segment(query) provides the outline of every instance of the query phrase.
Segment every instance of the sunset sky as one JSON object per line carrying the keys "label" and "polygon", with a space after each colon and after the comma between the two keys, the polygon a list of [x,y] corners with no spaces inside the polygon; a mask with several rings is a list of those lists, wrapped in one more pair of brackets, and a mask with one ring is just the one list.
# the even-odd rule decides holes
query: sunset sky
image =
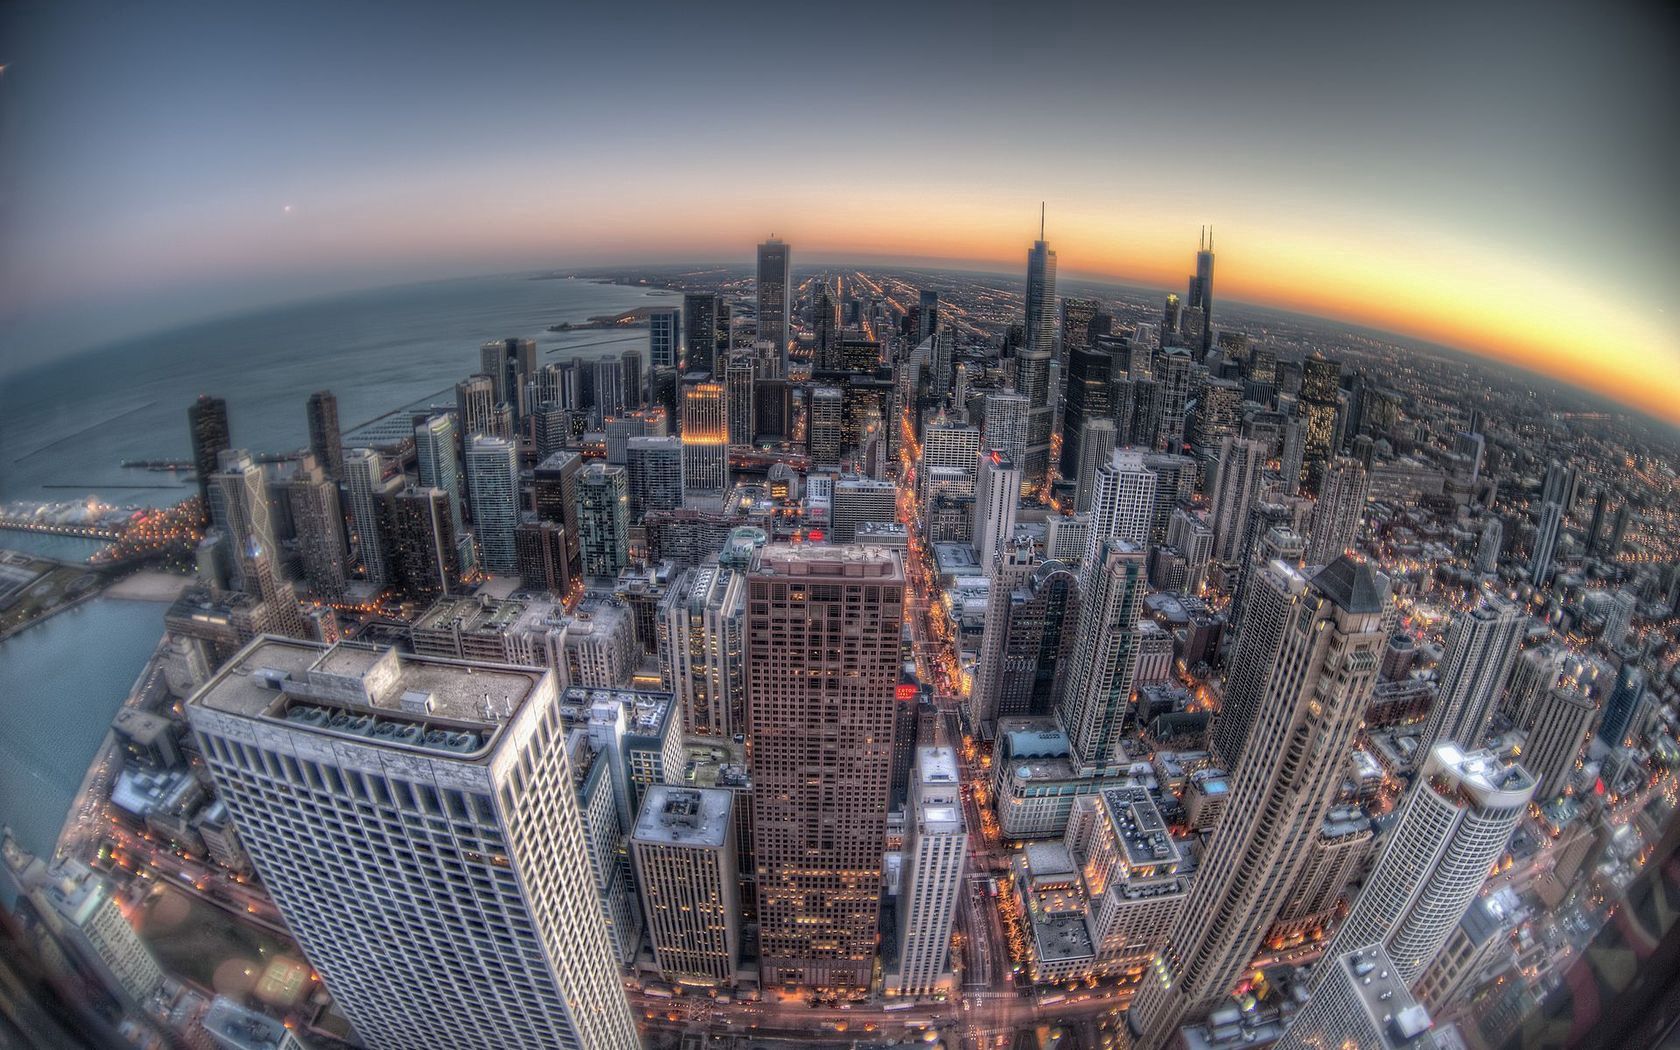
{"label": "sunset sky", "polygon": [[1049,235],[1064,270],[1181,290],[1201,223],[1217,229],[1217,296],[1342,318],[1526,364],[1680,422],[1680,253],[1672,181],[1679,166],[1680,32],[1660,5],[1194,5],[708,5],[618,4],[601,13],[566,4],[229,4],[21,0],[0,16],[0,371],[135,332],[339,289],[523,267],[750,258],[752,243],[774,230],[803,258],[934,258],[1021,270],[1041,199],[1049,202]]}

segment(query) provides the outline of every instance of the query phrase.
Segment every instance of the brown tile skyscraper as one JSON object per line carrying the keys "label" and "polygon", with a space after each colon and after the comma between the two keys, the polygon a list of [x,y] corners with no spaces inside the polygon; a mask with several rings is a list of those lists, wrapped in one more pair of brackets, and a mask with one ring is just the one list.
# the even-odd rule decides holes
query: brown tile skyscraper
{"label": "brown tile skyscraper", "polygon": [[888,801],[905,577],[897,552],[860,546],[775,546],[765,547],[747,578],[746,712],[761,931],[761,976],[764,984],[867,989],[876,957],[882,859]]}

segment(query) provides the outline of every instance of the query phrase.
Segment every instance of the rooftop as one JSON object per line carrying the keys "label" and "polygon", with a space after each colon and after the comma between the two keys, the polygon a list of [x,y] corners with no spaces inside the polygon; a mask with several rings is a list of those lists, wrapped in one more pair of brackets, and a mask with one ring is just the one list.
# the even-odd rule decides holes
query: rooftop
{"label": "rooftop", "polygon": [[730,827],[734,792],[719,788],[694,788],[665,785],[654,785],[647,788],[632,835],[634,842],[716,848],[724,844]]}
{"label": "rooftop", "polygon": [[216,996],[200,1022],[220,1045],[241,1050],[276,1050],[285,1044],[289,1032],[281,1022],[265,1015],[245,1008],[225,996]]}
{"label": "rooftop", "polygon": [[368,743],[483,758],[490,739],[541,683],[546,670],[450,660],[369,649],[346,642],[335,645],[265,637],[253,640],[187,702],[189,706],[287,725],[289,729],[358,737]]}
{"label": "rooftop", "polygon": [[573,686],[565,690],[561,698],[561,712],[563,720],[569,723],[578,723],[590,720],[593,712],[600,705],[616,704],[623,710],[627,732],[644,736],[658,736],[669,725],[674,699],[673,693],[652,690],[608,689]]}
{"label": "rooftop", "polygon": [[1102,801],[1117,840],[1123,847],[1129,864],[1135,868],[1151,868],[1176,864],[1180,854],[1147,790],[1138,786],[1119,786],[1104,789],[1101,793]]}
{"label": "rooftop", "polygon": [[1389,581],[1368,563],[1343,554],[1312,577],[1314,585],[1345,611],[1355,613],[1381,613],[1389,596]]}

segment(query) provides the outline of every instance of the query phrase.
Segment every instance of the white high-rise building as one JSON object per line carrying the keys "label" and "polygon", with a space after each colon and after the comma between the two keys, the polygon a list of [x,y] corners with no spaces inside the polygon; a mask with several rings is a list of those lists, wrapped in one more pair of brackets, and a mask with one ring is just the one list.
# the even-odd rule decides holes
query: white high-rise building
{"label": "white high-rise building", "polygon": [[400,476],[389,483],[383,482],[383,468],[380,454],[372,449],[358,448],[347,451],[345,457],[345,486],[348,498],[350,517],[368,582],[377,590],[389,585],[391,577],[380,508],[382,494],[401,487]]}
{"label": "white high-rise building", "polygon": [[1229,562],[1238,557],[1252,507],[1259,497],[1261,476],[1266,456],[1266,447],[1261,441],[1227,437],[1221,440],[1217,470],[1211,495],[1213,539],[1212,559],[1221,562]]}
{"label": "white high-rise building", "polygon": [[1176,506],[1170,517],[1166,539],[1169,545],[1178,549],[1184,559],[1187,576],[1185,591],[1192,593],[1200,591],[1205,578],[1207,566],[1212,554],[1214,535],[1203,513]]}
{"label": "white high-rise building", "polygon": [[1336,457],[1326,467],[1311,520],[1309,541],[1305,557],[1308,565],[1322,565],[1334,560],[1353,546],[1368,497],[1370,484],[1369,474],[1358,460],[1350,457]]}
{"label": "white high-rise building", "polygon": [[1558,541],[1561,533],[1564,511],[1563,504],[1556,502],[1547,502],[1542,505],[1537,522],[1528,569],[1530,581],[1537,586],[1544,586],[1552,577]]}
{"label": "white high-rise building", "polygon": [[907,809],[902,884],[899,901],[900,943],[898,972],[888,978],[888,993],[904,997],[926,997],[949,988],[948,953],[952,923],[961,889],[968,839],[964,824],[956,755],[950,747],[922,747],[918,749]]}
{"label": "white high-rise building", "polygon": [[1324,956],[1332,960],[1358,946],[1381,942],[1393,960],[1397,975],[1410,985],[1435,956],[1483,886],[1534,794],[1535,780],[1517,763],[1504,761],[1491,751],[1465,752],[1452,743],[1437,743],[1431,750],[1364,887]]}
{"label": "white high-rise building", "polygon": [[712,562],[685,570],[670,587],[660,604],[658,633],[660,664],[665,687],[673,692],[681,706],[685,734],[728,739],[744,731],[743,719],[745,582],[740,573]]}
{"label": "white high-rise building", "polygon": [[1002,450],[1018,460],[1025,454],[1027,444],[1028,414],[1030,406],[1027,397],[1016,393],[997,393],[985,395],[982,430],[983,447]]}
{"label": "white high-rise building", "polygon": [[1503,527],[1499,518],[1490,516],[1482,529],[1475,558],[1477,571],[1484,574],[1490,574],[1496,571],[1503,538]]}
{"label": "white high-rise building", "polygon": [[582,824],[562,730],[560,699],[552,671],[404,656],[397,652],[259,638],[240,651],[187,702],[185,709],[209,774],[285,923],[360,1038],[371,1047],[434,1047],[443,1032],[456,1047],[631,1048],[639,1043],[585,855]]}
{"label": "white high-rise building", "polygon": [[961,469],[969,479],[971,493],[977,481],[978,462],[982,448],[980,430],[947,416],[942,415],[929,421],[924,429],[922,455],[918,468],[918,477],[935,467]]}
{"label": "white high-rise building", "polygon": [[1476,608],[1455,617],[1448,632],[1439,673],[1439,687],[1420,746],[1425,755],[1435,743],[1452,742],[1467,752],[1478,747],[1500,691],[1504,688],[1530,619],[1520,605],[1489,594]]}
{"label": "white high-rise building", "polygon": [[973,510],[973,543],[982,566],[990,566],[1000,547],[1014,531],[1021,490],[1021,473],[1011,457],[998,450],[989,450],[979,457],[979,471]]}
{"label": "white high-rise building", "polygon": [[1601,636],[1602,641],[1613,648],[1621,646],[1626,638],[1637,606],[1637,598],[1635,594],[1625,589],[1619,591],[1612,597]]}
{"label": "white high-rise building", "polygon": [[519,463],[517,445],[510,440],[479,434],[470,439],[467,454],[470,504],[484,568],[491,573],[510,575],[517,573],[518,567],[515,533],[519,520]]}
{"label": "white high-rise building", "polygon": [[1157,475],[1146,466],[1141,452],[1133,449],[1117,449],[1108,462],[1097,471],[1090,511],[1091,525],[1088,535],[1084,562],[1087,572],[1095,564],[1097,555],[1105,541],[1114,537],[1145,549],[1149,541],[1155,507]]}
{"label": "white high-rise building", "polygon": [[414,437],[416,446],[419,486],[424,489],[439,489],[447,494],[451,521],[457,536],[464,528],[461,507],[461,482],[457,451],[457,433],[454,417],[447,413],[441,413],[414,424]]}
{"label": "white high-rise building", "polygon": [[897,520],[897,487],[893,483],[865,478],[844,478],[834,483],[831,501],[830,541],[835,544],[849,544],[855,541],[857,526],[864,522],[891,522]]}
{"label": "white high-rise building", "polygon": [[1326,954],[1320,965],[1327,973],[1307,1003],[1295,1014],[1282,1038],[1275,1045],[1277,1050],[1447,1050],[1465,1045],[1461,1038],[1437,1039],[1429,1012],[1416,1001],[1381,944],[1373,943],[1336,955]]}
{"label": "white high-rise building", "polygon": [[1181,918],[1132,1001],[1127,1022],[1139,1050],[1161,1050],[1187,1019],[1203,1016],[1224,1002],[1245,970],[1307,860],[1342,780],[1352,739],[1361,724],[1376,679],[1379,656],[1388,636],[1382,621],[1389,593],[1388,581],[1369,566],[1344,556],[1316,573],[1299,598],[1272,668],[1248,749],[1254,757],[1235,768],[1229,800],[1198,868]]}
{"label": "white high-rise building", "polygon": [[1226,668],[1226,676],[1220,708],[1210,727],[1210,746],[1228,770],[1240,769],[1242,756],[1260,713],[1281,646],[1298,602],[1307,589],[1307,580],[1296,568],[1280,558],[1250,570],[1241,629]]}
{"label": "white high-rise building", "polygon": [[646,791],[630,840],[651,947],[662,977],[672,982],[733,985],[740,956],[740,918],[738,904],[738,848],[736,840],[735,791],[718,788],[693,788],[657,784]]}
{"label": "white high-rise building", "polygon": [[1082,597],[1075,654],[1067,689],[1057,710],[1058,720],[1068,737],[1077,763],[1090,767],[1108,767],[1120,761],[1122,732],[1129,712],[1140,646],[1138,620],[1146,591],[1144,548],[1120,538],[1109,538],[1092,556],[1081,582]]}
{"label": "white high-rise building", "polygon": [[1089,511],[1094,496],[1096,476],[1101,467],[1110,461],[1117,444],[1117,432],[1114,420],[1107,418],[1098,418],[1086,422],[1082,428],[1078,453],[1078,464],[1075,482],[1075,512]]}

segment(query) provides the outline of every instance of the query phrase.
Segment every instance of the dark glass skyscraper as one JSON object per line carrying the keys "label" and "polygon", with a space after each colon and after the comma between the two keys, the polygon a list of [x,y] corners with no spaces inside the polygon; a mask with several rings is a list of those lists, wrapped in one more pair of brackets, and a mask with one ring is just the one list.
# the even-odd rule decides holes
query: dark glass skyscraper
{"label": "dark glass skyscraper", "polygon": [[1213,278],[1214,258],[1211,227],[1203,231],[1196,258],[1196,272],[1190,279],[1186,309],[1200,311],[1201,329],[1199,333],[1199,348],[1204,355],[1211,349],[1213,342]]}
{"label": "dark glass skyscraper", "polygon": [[1071,348],[1066,351],[1067,368],[1066,377],[1063,432],[1059,463],[1059,475],[1065,479],[1075,478],[1078,472],[1081,435],[1085,424],[1098,418],[1112,418],[1114,411],[1113,360],[1111,354],[1100,345]]}
{"label": "dark glass skyscraper", "polygon": [[685,355],[683,373],[703,372],[709,375],[728,335],[720,329],[720,297],[714,293],[689,293],[684,296],[683,317]]}
{"label": "dark glass skyscraper", "polygon": [[321,390],[310,395],[307,404],[308,426],[310,449],[318,462],[330,478],[336,481],[343,476],[344,459],[336,396],[329,390]]}
{"label": "dark glass skyscraper", "polygon": [[188,411],[194,468],[200,495],[202,521],[209,522],[209,495],[210,475],[217,471],[220,452],[231,448],[230,433],[226,401],[201,394]]}
{"label": "dark glass skyscraper", "polygon": [[792,289],[789,246],[780,240],[773,238],[757,247],[757,339],[775,344],[782,374],[786,375],[788,342],[790,335],[791,295]]}

